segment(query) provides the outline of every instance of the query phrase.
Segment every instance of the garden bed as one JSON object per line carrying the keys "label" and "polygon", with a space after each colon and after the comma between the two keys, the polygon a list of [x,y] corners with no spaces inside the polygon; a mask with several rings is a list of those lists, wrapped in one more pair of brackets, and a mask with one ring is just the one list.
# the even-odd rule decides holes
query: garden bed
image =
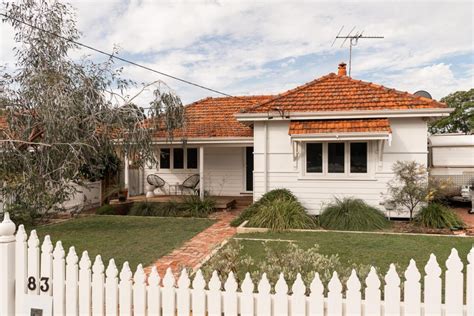
{"label": "garden bed", "polygon": [[[421,227],[411,222],[403,220],[393,221],[392,219],[390,228],[377,231],[351,231],[357,233],[380,234],[399,234],[422,235],[457,236],[474,236],[474,232],[470,229],[462,230],[438,229]],[[268,228],[260,227],[248,227],[247,225],[248,221],[245,221],[237,227],[237,234],[260,233],[266,233],[272,231]],[[336,230],[328,230],[320,227],[312,229],[289,229],[284,232],[346,232],[348,231]]]}
{"label": "garden bed", "polygon": [[[379,275],[385,275],[391,263],[395,264],[397,270],[402,276],[411,259],[415,259],[418,269],[422,271],[428,260],[431,253],[435,254],[438,262],[443,270],[447,269],[445,263],[453,248],[457,249],[460,257],[465,265],[467,261],[467,256],[474,243],[474,237],[440,236],[417,235],[358,232],[308,231],[304,232],[274,232],[241,234],[231,239],[239,245],[235,258],[251,258],[252,262],[248,268],[237,269],[238,278],[242,280],[246,271],[253,272],[256,267],[263,264],[269,260],[266,247],[273,247],[273,253],[280,255],[288,250],[288,245],[293,244],[304,250],[311,249],[316,243],[319,247],[318,253],[327,256],[337,255],[341,263],[340,269],[350,270],[354,266],[375,266]],[[306,267],[289,267],[286,272],[294,275]],[[203,265],[206,271],[212,271],[213,258]],[[225,251],[233,243],[229,243],[218,252],[216,256]],[[366,267],[363,271],[368,272]]]}

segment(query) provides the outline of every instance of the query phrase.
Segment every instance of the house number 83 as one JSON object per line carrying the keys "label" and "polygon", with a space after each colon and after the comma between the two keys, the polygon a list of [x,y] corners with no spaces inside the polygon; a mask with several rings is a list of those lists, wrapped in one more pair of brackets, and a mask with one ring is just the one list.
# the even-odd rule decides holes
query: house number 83
{"label": "house number 83", "polygon": [[[41,277],[40,279],[40,283],[39,287],[40,291],[44,292],[48,292],[50,287],[49,282],[49,278],[47,277]],[[32,291],[36,290],[37,286],[36,278],[31,276],[28,278],[28,282],[27,286],[30,291]]]}

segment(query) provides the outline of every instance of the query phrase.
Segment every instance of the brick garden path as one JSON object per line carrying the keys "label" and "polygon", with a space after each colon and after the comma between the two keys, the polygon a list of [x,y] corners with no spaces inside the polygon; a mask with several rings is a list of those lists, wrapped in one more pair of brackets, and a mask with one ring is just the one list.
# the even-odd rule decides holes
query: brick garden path
{"label": "brick garden path", "polygon": [[[190,268],[194,270],[198,269],[204,261],[208,259],[218,247],[222,245],[236,233],[236,228],[230,226],[230,222],[244,209],[251,203],[251,199],[246,197],[237,199],[237,203],[234,209],[230,211],[221,211],[214,214],[210,217],[217,220],[215,223],[186,242],[181,247],[174,250],[170,253],[157,260],[154,264],[162,277],[167,268],[171,267],[174,273],[178,274],[183,267]],[[153,265],[145,269],[148,274]]]}

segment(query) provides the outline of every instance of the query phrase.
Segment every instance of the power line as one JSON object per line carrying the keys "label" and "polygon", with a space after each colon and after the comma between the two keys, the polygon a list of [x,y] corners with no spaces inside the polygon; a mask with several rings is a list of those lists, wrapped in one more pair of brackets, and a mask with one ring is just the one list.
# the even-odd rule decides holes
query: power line
{"label": "power line", "polygon": [[104,51],[71,39],[63,36],[59,34],[43,29],[37,26],[32,24],[15,18],[3,13],[0,13],[3,16],[7,18],[23,24],[40,31],[60,38],[68,41],[77,45],[91,50],[107,56],[146,70],[150,71],[169,78],[191,85],[202,89],[210,91],[214,93],[229,97],[232,97],[244,100],[253,104],[254,102],[225,93],[215,89],[204,86],[200,84],[165,73],[137,63],[121,57],[108,53]]}

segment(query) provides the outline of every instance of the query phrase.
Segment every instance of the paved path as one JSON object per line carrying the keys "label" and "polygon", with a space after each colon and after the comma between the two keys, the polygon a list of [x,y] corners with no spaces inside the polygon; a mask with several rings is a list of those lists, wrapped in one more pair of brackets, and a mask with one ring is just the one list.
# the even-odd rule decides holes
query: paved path
{"label": "paved path", "polygon": [[[236,208],[229,211],[223,211],[215,213],[211,217],[218,221],[189,240],[182,246],[174,250],[169,254],[162,257],[155,262],[158,271],[162,277],[169,266],[176,275],[183,267],[190,268],[194,270],[198,269],[204,261],[205,261],[212,255],[214,251],[229,239],[236,233],[236,228],[229,225],[232,220],[238,216],[238,214],[250,204],[251,200],[247,198],[237,199]],[[152,266],[150,266],[145,269],[148,274]]]}

